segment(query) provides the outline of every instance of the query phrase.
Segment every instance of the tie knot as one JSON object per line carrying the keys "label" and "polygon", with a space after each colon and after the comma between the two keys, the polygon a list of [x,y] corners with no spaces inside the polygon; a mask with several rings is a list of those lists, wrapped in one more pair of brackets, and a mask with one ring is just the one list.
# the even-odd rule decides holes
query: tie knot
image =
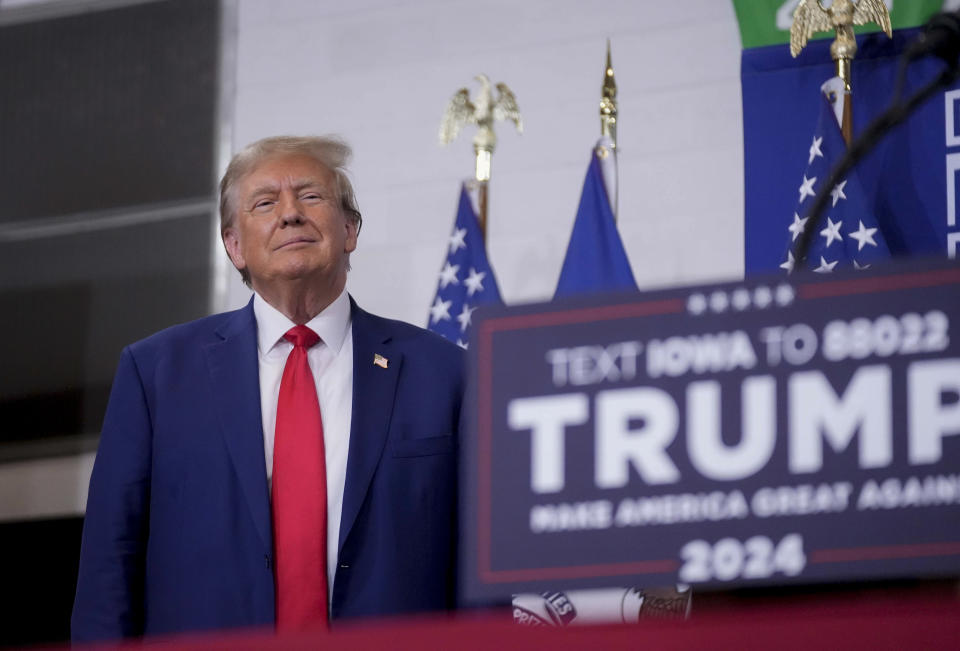
{"label": "tie knot", "polygon": [[284,338],[296,347],[301,346],[308,349],[317,343],[320,339],[317,334],[305,325],[297,325],[284,334]]}

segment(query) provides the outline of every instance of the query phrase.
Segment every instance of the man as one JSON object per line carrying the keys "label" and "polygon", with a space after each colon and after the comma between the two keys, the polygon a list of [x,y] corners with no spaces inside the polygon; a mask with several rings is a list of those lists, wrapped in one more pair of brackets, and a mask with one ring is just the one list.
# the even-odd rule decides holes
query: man
{"label": "man", "polygon": [[256,294],[245,308],[170,328],[124,349],[117,371],[90,486],[72,625],[74,641],[215,628],[276,625],[280,629],[321,628],[330,619],[450,608],[454,600],[456,476],[455,456],[463,385],[461,349],[425,330],[365,313],[344,291],[351,252],[356,248],[361,219],[344,167],[351,150],[334,139],[279,137],[255,142],[233,158],[221,183],[221,233],[228,255]]}

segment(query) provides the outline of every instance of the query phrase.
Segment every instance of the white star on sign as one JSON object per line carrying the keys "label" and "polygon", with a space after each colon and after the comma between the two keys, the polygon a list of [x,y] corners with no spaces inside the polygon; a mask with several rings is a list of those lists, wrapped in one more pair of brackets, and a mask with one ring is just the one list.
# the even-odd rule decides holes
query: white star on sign
{"label": "white star on sign", "polygon": [[775,289],[775,298],[777,305],[784,306],[791,304],[795,297],[795,293],[793,289],[790,285],[782,284]]}
{"label": "white star on sign", "polygon": [[819,234],[827,239],[825,246],[828,247],[835,241],[842,241],[842,236],[839,229],[842,224],[842,220],[835,223],[828,216],[828,226],[821,231]]}
{"label": "white star on sign", "polygon": [[815,194],[813,186],[817,179],[816,177],[809,179],[804,175],[804,180],[799,190],[800,194],[799,203],[802,203],[807,196],[813,197]]}
{"label": "white star on sign", "polygon": [[687,305],[688,311],[694,314],[701,314],[707,309],[707,300],[703,294],[695,293],[688,298]]}
{"label": "white star on sign", "polygon": [[467,328],[471,325],[471,318],[472,312],[477,308],[470,308],[468,305],[464,304],[461,313],[457,316],[457,320],[460,324],[461,332],[465,332]]}
{"label": "white star on sign", "polygon": [[853,262],[855,269],[860,270],[865,270],[871,267],[871,265],[869,264],[860,265],[855,259]]}
{"label": "white star on sign", "polygon": [[754,305],[758,308],[763,309],[769,306],[773,299],[771,289],[765,286],[758,286],[754,291]]}
{"label": "white star on sign", "polygon": [[436,323],[442,320],[450,320],[449,310],[452,304],[452,301],[444,301],[437,295],[434,305],[430,309],[431,319],[431,323]]}
{"label": "white star on sign", "polygon": [[472,296],[475,292],[480,292],[484,290],[482,283],[483,279],[485,278],[486,272],[478,272],[473,268],[471,266],[468,277],[464,280],[464,284],[467,288],[468,292],[467,296]]}
{"label": "white star on sign", "polygon": [[795,262],[792,252],[788,251],[788,257],[786,261],[782,263],[779,267],[790,273],[794,270]]}
{"label": "white star on sign", "polygon": [[445,288],[450,284],[459,284],[457,273],[459,270],[459,265],[453,265],[448,261],[440,273],[439,277],[441,289]]}
{"label": "white star on sign", "polygon": [[459,248],[466,248],[465,240],[466,234],[467,233],[466,229],[456,229],[449,239],[450,253],[451,254],[455,253]]}
{"label": "white star on sign", "polygon": [[715,312],[722,312],[726,310],[729,304],[729,301],[726,293],[721,290],[717,290],[711,295],[709,300],[711,309]]}
{"label": "white star on sign", "polygon": [[793,222],[788,228],[788,229],[792,235],[791,241],[795,241],[800,234],[802,233],[808,218],[801,219],[797,213],[795,213]]}
{"label": "white star on sign", "polygon": [[821,138],[814,137],[813,142],[810,148],[809,153],[809,158],[808,165],[813,163],[814,159],[817,157],[823,157],[821,147],[823,140],[822,136]]}
{"label": "white star on sign", "polygon": [[743,288],[738,288],[732,293],[731,302],[735,310],[742,311],[748,308],[751,302],[750,292]]}
{"label": "white star on sign", "polygon": [[844,189],[847,182],[848,181],[844,180],[836,185],[831,191],[832,201],[832,206],[835,207],[840,199],[848,199],[844,193]]}
{"label": "white star on sign", "polygon": [[866,228],[861,220],[859,223],[859,229],[856,231],[848,233],[850,237],[858,242],[858,251],[862,250],[867,244],[874,246],[878,245],[872,236],[877,232],[878,228]]}
{"label": "white star on sign", "polygon": [[465,350],[468,349],[468,343],[463,341],[463,340],[458,338],[456,344]]}
{"label": "white star on sign", "polygon": [[828,273],[832,272],[838,261],[831,262],[827,262],[823,256],[821,256],[821,263],[819,267],[815,269],[814,268],[814,272],[821,273]]}

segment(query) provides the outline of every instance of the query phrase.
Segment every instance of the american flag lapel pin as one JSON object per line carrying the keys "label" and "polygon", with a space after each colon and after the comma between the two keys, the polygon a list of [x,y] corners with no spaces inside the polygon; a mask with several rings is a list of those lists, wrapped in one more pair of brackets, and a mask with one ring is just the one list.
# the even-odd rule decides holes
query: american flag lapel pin
{"label": "american flag lapel pin", "polygon": [[378,366],[384,369],[388,369],[388,359],[385,357],[377,353],[374,357],[373,361],[374,365]]}

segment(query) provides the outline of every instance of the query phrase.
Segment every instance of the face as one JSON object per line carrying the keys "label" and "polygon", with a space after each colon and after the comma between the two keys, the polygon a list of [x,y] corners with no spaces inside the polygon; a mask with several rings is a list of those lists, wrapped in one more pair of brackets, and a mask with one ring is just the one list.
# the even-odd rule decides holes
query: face
{"label": "face", "polygon": [[254,290],[277,282],[311,279],[333,286],[345,283],[348,264],[348,255],[356,248],[357,236],[356,227],[346,217],[340,207],[336,191],[336,177],[330,170],[309,156],[295,154],[279,154],[265,159],[237,183],[235,197],[236,212],[233,224],[224,231],[224,242],[235,267],[248,270]]}

